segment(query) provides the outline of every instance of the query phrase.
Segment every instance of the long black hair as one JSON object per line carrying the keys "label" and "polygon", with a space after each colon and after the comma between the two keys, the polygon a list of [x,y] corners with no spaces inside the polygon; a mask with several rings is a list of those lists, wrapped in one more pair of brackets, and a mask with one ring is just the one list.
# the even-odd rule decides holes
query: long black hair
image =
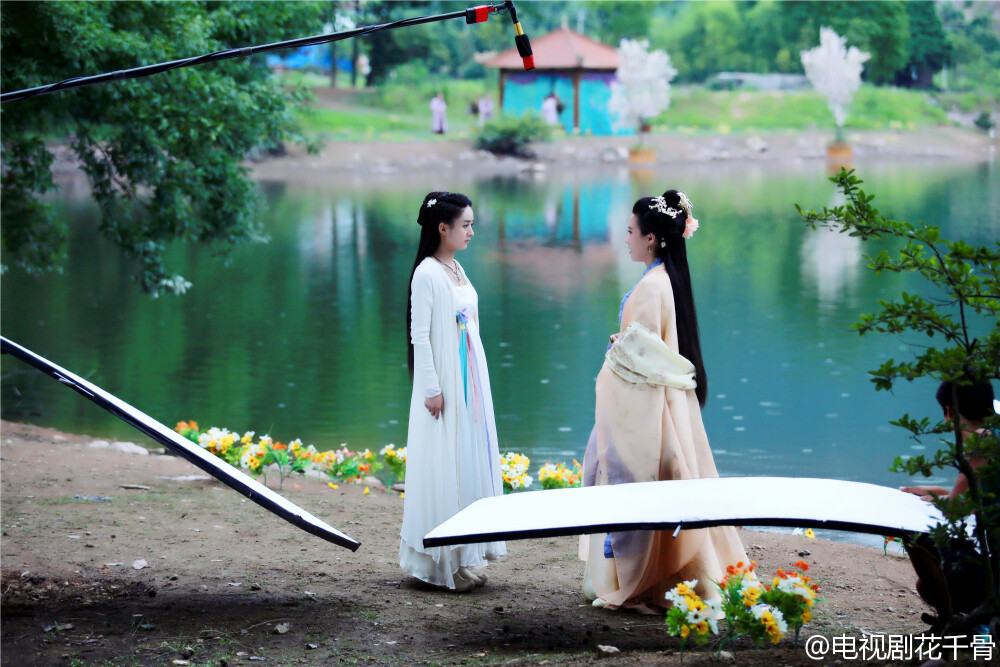
{"label": "long black hair", "polygon": [[679,349],[679,353],[690,361],[695,367],[697,385],[695,390],[699,403],[703,408],[706,402],[708,382],[702,356],[695,304],[692,290],[685,244],[684,233],[687,219],[690,215],[690,204],[684,194],[674,190],[668,190],[662,194],[666,206],[656,206],[656,198],[644,197],[635,202],[632,211],[636,218],[638,228],[641,235],[653,234],[656,239],[653,245],[655,256],[661,260],[670,279],[674,298]]}
{"label": "long black hair", "polygon": [[418,212],[417,223],[422,227],[416,256],[408,285],[406,305],[406,335],[408,351],[407,357],[409,373],[412,381],[414,368],[414,352],[411,333],[412,321],[411,309],[412,287],[412,279],[416,269],[426,258],[434,255],[441,243],[439,224],[443,222],[450,227],[464,212],[465,208],[473,206],[471,201],[465,194],[446,192],[430,192],[425,197]]}

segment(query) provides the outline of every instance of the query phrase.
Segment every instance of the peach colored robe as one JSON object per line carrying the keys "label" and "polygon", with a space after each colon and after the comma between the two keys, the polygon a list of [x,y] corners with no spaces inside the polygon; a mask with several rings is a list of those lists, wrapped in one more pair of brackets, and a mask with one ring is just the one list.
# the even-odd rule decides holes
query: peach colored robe
{"label": "peach colored robe", "polygon": [[[584,485],[594,485],[665,480],[718,477],[695,391],[626,381],[613,372],[606,361],[596,381],[595,427],[586,451],[584,466]],[[614,558],[605,557],[605,534],[581,537],[580,558],[588,562],[586,587],[608,602],[608,607],[668,607],[663,595],[681,581],[698,579],[698,594],[719,597],[711,582],[722,580],[727,565],[749,560],[733,526],[681,531],[675,539],[670,531],[629,531],[610,534]],[[649,271],[631,294],[622,311],[621,333],[634,321],[655,333],[674,351],[679,350],[673,296],[669,277],[662,266]]]}

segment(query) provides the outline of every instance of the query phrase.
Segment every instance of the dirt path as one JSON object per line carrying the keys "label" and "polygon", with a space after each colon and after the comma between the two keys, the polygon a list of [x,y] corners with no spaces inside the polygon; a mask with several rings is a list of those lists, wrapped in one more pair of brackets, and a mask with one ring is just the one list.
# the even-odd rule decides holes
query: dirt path
{"label": "dirt path", "polygon": [[[579,591],[583,571],[574,537],[508,542],[509,558],[489,568],[489,584],[466,595],[455,595],[426,589],[399,571],[396,560],[402,503],[398,495],[343,484],[336,491],[315,477],[285,482],[286,496],[362,542],[355,554],[322,541],[273,516],[174,456],[130,454],[91,446],[92,438],[2,421],[0,483],[2,487],[2,665],[120,665],[535,664],[588,665],[596,662],[597,645],[615,645],[622,653],[599,661],[603,665],[680,665],[679,642],[666,636],[660,618],[602,611],[587,604]],[[909,561],[877,549],[771,533],[741,531],[749,552],[767,575],[805,556],[824,599],[805,634],[916,633],[923,629]],[[784,646],[758,651],[743,647],[736,654],[737,665],[819,664]],[[711,650],[686,651],[685,666],[711,661]],[[132,568],[141,559],[148,567]]]}

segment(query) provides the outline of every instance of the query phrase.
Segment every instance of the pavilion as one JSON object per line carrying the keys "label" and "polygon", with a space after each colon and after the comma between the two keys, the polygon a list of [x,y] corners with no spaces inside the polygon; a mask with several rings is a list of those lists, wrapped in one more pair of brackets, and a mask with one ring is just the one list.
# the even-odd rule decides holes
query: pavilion
{"label": "pavilion", "polygon": [[537,68],[531,71],[523,71],[522,61],[515,47],[503,52],[483,64],[500,70],[499,83],[500,108],[502,113],[520,116],[527,112],[539,112],[544,98],[554,91],[565,107],[559,118],[566,132],[597,135],[632,134],[631,129],[614,129],[614,118],[607,108],[619,60],[616,49],[563,26],[539,38],[531,39]]}

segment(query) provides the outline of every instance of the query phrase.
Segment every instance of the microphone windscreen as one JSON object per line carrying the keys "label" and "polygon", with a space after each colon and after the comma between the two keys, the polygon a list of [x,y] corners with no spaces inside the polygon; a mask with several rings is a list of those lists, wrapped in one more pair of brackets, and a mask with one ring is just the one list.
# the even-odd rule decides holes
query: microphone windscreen
{"label": "microphone windscreen", "polygon": [[532,51],[528,37],[526,34],[522,34],[515,37],[515,41],[519,54],[522,58],[526,70],[534,69],[535,65]]}

